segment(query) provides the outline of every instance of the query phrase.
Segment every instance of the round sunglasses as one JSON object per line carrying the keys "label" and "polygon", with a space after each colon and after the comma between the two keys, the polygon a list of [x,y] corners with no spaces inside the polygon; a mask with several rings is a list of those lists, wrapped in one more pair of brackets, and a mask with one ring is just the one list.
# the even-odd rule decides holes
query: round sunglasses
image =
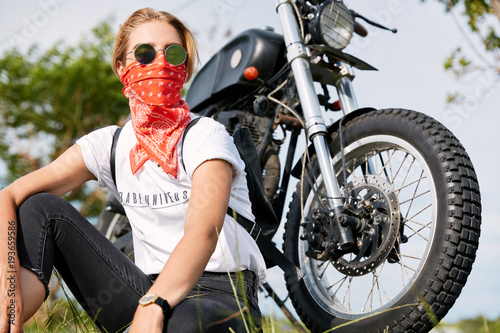
{"label": "round sunglasses", "polygon": [[151,45],[146,43],[138,45],[134,50],[127,53],[125,56],[133,52],[135,57],[136,61],[143,65],[151,64],[155,59],[158,51],[163,51],[165,55],[166,61],[170,64],[174,66],[179,66],[185,62],[188,54],[186,50],[182,46],[177,44],[173,44],[169,46],[163,50],[157,50]]}

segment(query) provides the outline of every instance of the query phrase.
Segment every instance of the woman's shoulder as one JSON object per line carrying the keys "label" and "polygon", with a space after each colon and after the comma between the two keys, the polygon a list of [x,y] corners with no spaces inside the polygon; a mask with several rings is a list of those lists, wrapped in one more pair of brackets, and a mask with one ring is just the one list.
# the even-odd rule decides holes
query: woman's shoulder
{"label": "woman's shoulder", "polygon": [[113,125],[97,129],[85,135],[75,142],[81,146],[83,145],[96,146],[106,146],[110,145],[113,137],[119,126]]}
{"label": "woman's shoulder", "polygon": [[225,128],[222,124],[218,122],[214,119],[210,117],[200,116],[192,114],[191,117],[191,122],[192,122],[196,121],[198,125],[199,123],[204,129],[217,128]]}
{"label": "woman's shoulder", "polygon": [[185,134],[185,140],[181,146],[182,151],[181,155],[185,163],[188,174],[193,172],[199,165],[205,161],[213,159],[222,159],[228,161],[237,169],[241,167],[241,161],[239,158],[239,154],[235,146],[232,138],[226,130],[224,125],[211,118],[205,117],[201,117]]}
{"label": "woman's shoulder", "polygon": [[230,136],[223,125],[212,118],[194,115],[191,115],[191,122],[188,126],[185,135],[196,141],[200,141],[199,137],[205,137],[209,142],[212,139],[218,138],[221,136]]}
{"label": "woman's shoulder", "polygon": [[103,139],[107,137],[112,137],[116,131],[116,130],[120,128],[119,126],[115,125],[110,125],[95,130],[82,137],[93,140],[98,140]]}

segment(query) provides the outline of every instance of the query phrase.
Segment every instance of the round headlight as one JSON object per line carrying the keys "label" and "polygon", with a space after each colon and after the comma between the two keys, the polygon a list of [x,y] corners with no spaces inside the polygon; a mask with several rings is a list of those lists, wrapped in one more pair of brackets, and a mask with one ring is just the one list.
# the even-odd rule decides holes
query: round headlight
{"label": "round headlight", "polygon": [[316,41],[327,45],[335,49],[340,50],[344,49],[349,43],[352,36],[354,24],[352,14],[343,3],[342,1],[329,0],[322,3],[318,8],[313,19],[311,20],[310,31],[312,36]]}

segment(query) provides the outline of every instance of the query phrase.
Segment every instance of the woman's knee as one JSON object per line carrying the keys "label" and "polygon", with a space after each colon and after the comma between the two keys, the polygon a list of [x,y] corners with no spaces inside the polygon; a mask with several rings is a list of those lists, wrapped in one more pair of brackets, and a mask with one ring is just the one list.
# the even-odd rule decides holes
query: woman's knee
{"label": "woman's knee", "polygon": [[53,194],[47,193],[38,193],[29,197],[20,205],[19,210],[21,212],[25,212],[30,213],[34,212],[38,213],[48,211],[55,209],[61,208],[61,202],[67,202],[59,196]]}
{"label": "woman's knee", "polygon": [[29,223],[29,228],[36,228],[36,224],[44,227],[51,220],[73,215],[76,211],[71,204],[64,199],[56,195],[48,193],[37,193],[27,198],[20,206],[18,210],[18,224],[24,225]]}

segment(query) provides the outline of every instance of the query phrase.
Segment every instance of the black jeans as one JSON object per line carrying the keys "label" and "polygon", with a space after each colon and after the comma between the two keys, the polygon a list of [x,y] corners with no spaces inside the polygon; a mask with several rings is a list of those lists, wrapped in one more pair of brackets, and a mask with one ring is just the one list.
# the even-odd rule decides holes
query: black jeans
{"label": "black jeans", "polygon": [[[154,277],[145,274],[94,227],[70,204],[60,197],[49,194],[37,194],[27,199],[18,210],[18,254],[21,265],[36,273],[45,286],[48,295],[48,285],[52,270],[55,267],[79,303],[100,328],[108,332],[122,332],[131,322],[140,298],[145,294],[154,281]],[[164,332],[228,332],[230,327],[236,332],[246,332],[246,325],[252,329],[260,326],[261,317],[257,302],[258,279],[253,272],[246,271],[239,273],[215,273],[205,272],[187,298],[175,307],[165,321]],[[237,298],[231,285],[230,276],[237,288]]]}

